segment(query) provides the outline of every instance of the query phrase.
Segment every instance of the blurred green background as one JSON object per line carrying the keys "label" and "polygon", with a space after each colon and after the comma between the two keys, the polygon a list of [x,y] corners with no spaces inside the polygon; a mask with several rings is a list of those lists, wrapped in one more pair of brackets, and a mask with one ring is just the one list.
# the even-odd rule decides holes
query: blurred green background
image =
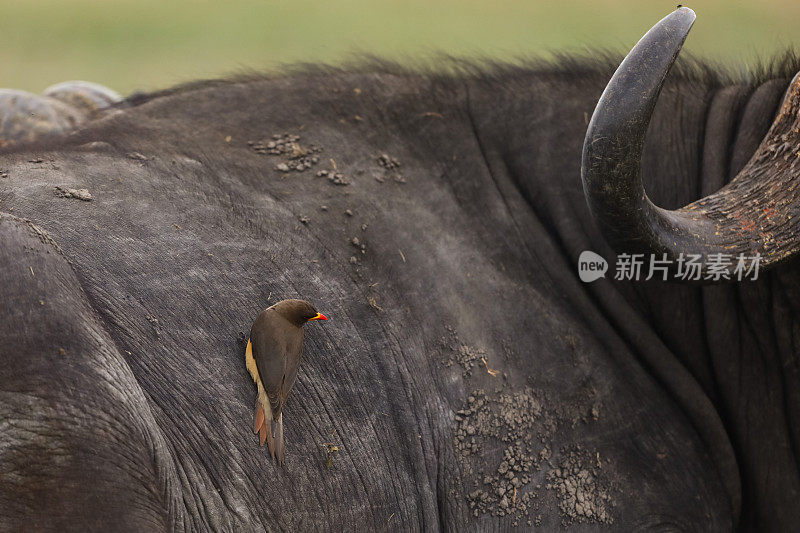
{"label": "blurred green background", "polygon": [[[268,70],[296,61],[340,62],[361,52],[408,61],[428,59],[441,52],[458,55],[504,58],[548,54],[554,51],[582,52],[596,46],[625,52],[655,22],[676,7],[676,2],[620,0],[337,0],[325,1],[291,0],[0,0],[0,86],[38,91],[55,82],[79,78],[105,84],[123,93],[161,88],[192,79],[222,76],[247,69]],[[700,0],[686,4],[699,14],[686,48],[695,55],[719,60],[737,67],[745,67],[759,58],[768,58],[800,40],[800,0]]]}

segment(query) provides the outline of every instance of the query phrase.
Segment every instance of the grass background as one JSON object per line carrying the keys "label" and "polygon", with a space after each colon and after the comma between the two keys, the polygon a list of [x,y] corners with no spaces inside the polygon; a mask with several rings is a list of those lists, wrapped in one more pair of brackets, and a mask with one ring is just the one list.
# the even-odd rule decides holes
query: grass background
{"label": "grass background", "polygon": [[[508,58],[547,54],[557,51],[583,52],[596,46],[626,52],[651,25],[676,7],[675,1],[624,0],[331,0],[0,0],[0,85],[39,92],[50,84],[71,79],[83,79],[105,84],[123,93],[161,88],[192,79],[222,76],[245,69],[268,70],[296,61],[339,62],[362,52],[407,61],[426,60],[441,52],[456,55]],[[686,47],[691,53],[743,68],[760,58],[768,58],[800,41],[800,2],[793,0],[698,0],[687,4],[699,15]]]}

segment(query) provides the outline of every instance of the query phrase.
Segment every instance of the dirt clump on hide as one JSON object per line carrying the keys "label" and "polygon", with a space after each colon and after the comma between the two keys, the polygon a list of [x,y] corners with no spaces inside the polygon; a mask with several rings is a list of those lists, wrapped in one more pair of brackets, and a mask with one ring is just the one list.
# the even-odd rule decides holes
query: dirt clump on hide
{"label": "dirt clump on hide", "polygon": [[82,188],[83,189],[65,188],[55,186],[55,196],[62,198],[72,198],[88,202],[94,200],[88,189]]}
{"label": "dirt clump on hide", "polygon": [[367,253],[366,252],[366,244],[363,242],[357,237],[353,237],[350,241],[351,245],[357,249],[363,254]]}
{"label": "dirt clump on hide", "polygon": [[459,342],[454,330],[448,326],[446,335],[441,338],[439,342],[440,348],[450,352],[450,356],[444,363],[444,367],[450,367],[458,363],[462,368],[462,375],[465,379],[471,377],[474,369],[482,365],[482,362],[486,360],[487,355],[485,351]]}
{"label": "dirt clump on hide", "polygon": [[596,404],[592,404],[592,388],[581,388],[578,394],[587,401],[578,402],[571,398],[557,402],[551,402],[547,395],[528,386],[521,389],[513,387],[504,379],[496,378],[486,363],[488,356],[485,350],[473,348],[459,341],[451,327],[440,343],[450,354],[444,366],[461,365],[464,379],[479,379],[472,373],[476,368],[485,367],[491,383],[497,384],[493,391],[485,387],[473,389],[464,403],[453,415],[453,441],[457,458],[465,483],[466,500],[474,517],[489,515],[508,518],[517,527],[523,522],[528,526],[540,525],[542,518],[540,511],[546,500],[555,498],[563,526],[581,522],[610,524],[614,521],[611,515],[611,486],[599,460],[599,453],[575,447],[570,449],[559,448],[556,442],[560,429],[575,427],[576,423],[593,423],[599,415]]}
{"label": "dirt clump on hide", "polygon": [[608,514],[611,499],[607,485],[600,476],[601,463],[598,454],[594,457],[578,446],[574,451],[563,454],[559,467],[548,472],[546,488],[556,491],[559,496],[559,505],[563,518],[563,525],[579,522],[595,521],[606,524],[614,522]]}
{"label": "dirt clump on hide", "polygon": [[386,154],[381,154],[377,159],[378,163],[384,170],[383,175],[375,175],[376,181],[383,183],[387,177],[391,177],[395,182],[402,183],[406,183],[404,176],[400,174],[399,169],[401,165],[399,160]]}
{"label": "dirt clump on hide", "polygon": [[319,170],[316,175],[318,177],[323,177],[327,178],[329,182],[335,185],[340,185],[345,186],[351,184],[350,180],[341,173],[333,171],[325,170]]}
{"label": "dirt clump on hide", "polygon": [[248,141],[247,143],[253,151],[259,154],[274,156],[281,156],[283,160],[275,168],[281,172],[302,172],[319,163],[319,154],[323,148],[312,144],[306,145],[300,145],[301,136],[285,133],[272,135],[272,139],[264,139],[256,141]]}

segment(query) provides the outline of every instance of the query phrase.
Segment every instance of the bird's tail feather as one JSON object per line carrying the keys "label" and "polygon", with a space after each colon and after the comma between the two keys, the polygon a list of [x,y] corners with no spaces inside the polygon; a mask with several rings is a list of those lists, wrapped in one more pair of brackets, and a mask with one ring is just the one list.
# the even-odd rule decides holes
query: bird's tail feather
{"label": "bird's tail feather", "polygon": [[273,418],[272,410],[267,396],[259,379],[257,382],[258,394],[256,401],[255,414],[254,432],[259,434],[261,447],[266,442],[274,459],[275,456],[275,446],[272,433],[271,422]]}
{"label": "bird's tail feather", "polygon": [[266,422],[265,435],[271,455],[274,461],[276,455],[276,445],[273,436],[272,421],[270,420]]}
{"label": "bird's tail feather", "polygon": [[265,441],[269,441],[270,450],[273,450],[272,437],[269,426],[269,422],[272,418],[272,413],[267,396],[263,388],[255,361],[252,354],[252,342],[248,340],[245,353],[246,366],[257,386],[258,393],[256,401],[254,423],[254,433],[259,435],[260,445],[263,446]]}
{"label": "bird's tail feather", "polygon": [[[275,434],[273,438],[273,412],[267,394],[262,385],[256,364],[252,354],[252,343],[248,340],[245,355],[247,368],[257,386],[258,393],[256,401],[254,424],[254,433],[259,434],[261,447],[266,442],[274,461],[277,457],[278,464],[283,466],[285,454],[282,419],[282,412],[275,421]],[[277,410],[281,411],[282,405],[279,405]]]}
{"label": "bird's tail feather", "polygon": [[275,443],[276,447],[274,455],[277,457],[278,465],[283,466],[285,462],[285,454],[284,435],[282,419],[282,413],[280,413],[277,418],[276,423],[276,430]]}
{"label": "bird's tail feather", "polygon": [[254,433],[258,434],[263,425],[265,420],[264,411],[260,404],[260,403],[257,399],[255,410],[255,414]]}

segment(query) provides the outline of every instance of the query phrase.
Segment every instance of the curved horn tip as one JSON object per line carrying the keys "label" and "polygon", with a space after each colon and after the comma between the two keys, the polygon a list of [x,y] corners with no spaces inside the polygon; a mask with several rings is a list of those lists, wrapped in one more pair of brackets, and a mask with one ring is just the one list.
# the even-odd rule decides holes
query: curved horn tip
{"label": "curved horn tip", "polygon": [[665,239],[671,242],[673,236],[664,234],[663,228],[672,226],[672,222],[660,224],[665,215],[651,204],[645,193],[640,176],[640,161],[647,129],[664,81],[679,53],[696,17],[694,11],[687,7],[680,7],[657,22],[636,44],[617,69],[599,99],[587,129],[582,157],[581,172],[585,195],[589,208],[612,247],[618,248],[637,243],[660,247],[660,241]]}

